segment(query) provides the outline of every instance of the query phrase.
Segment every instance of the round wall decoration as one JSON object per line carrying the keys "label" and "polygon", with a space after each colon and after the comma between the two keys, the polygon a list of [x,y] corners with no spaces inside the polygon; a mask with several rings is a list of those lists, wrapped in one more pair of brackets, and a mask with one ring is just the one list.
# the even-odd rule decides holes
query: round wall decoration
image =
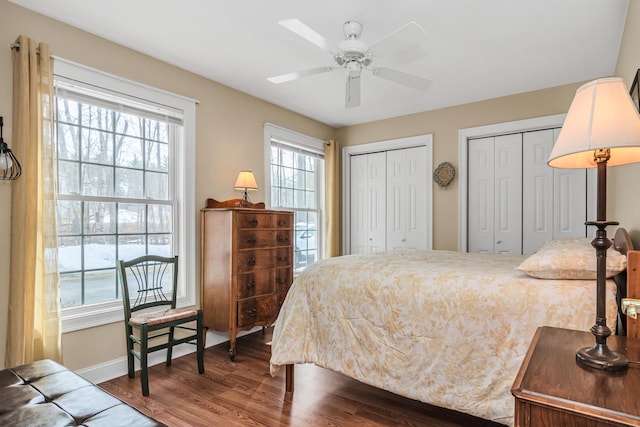
{"label": "round wall decoration", "polygon": [[448,186],[453,180],[455,176],[455,168],[451,163],[447,162],[443,162],[438,166],[434,172],[433,176],[436,183],[442,187]]}

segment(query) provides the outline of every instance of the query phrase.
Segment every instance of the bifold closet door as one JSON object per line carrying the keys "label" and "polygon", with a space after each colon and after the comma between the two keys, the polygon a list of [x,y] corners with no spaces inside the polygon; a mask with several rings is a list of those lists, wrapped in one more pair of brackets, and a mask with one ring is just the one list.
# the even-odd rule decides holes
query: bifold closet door
{"label": "bifold closet door", "polygon": [[429,216],[427,212],[427,179],[426,175],[427,153],[426,146],[387,151],[387,238],[386,246],[387,250],[402,249],[427,249],[427,221]]}
{"label": "bifold closet door", "polygon": [[517,134],[476,139],[469,143],[468,204],[468,251],[487,253],[521,253],[522,249],[522,134]]}
{"label": "bifold closet door", "polygon": [[351,253],[367,253],[385,251],[386,245],[386,152],[373,153],[351,156],[350,165],[351,174],[350,179],[351,206],[350,213],[350,239]]}

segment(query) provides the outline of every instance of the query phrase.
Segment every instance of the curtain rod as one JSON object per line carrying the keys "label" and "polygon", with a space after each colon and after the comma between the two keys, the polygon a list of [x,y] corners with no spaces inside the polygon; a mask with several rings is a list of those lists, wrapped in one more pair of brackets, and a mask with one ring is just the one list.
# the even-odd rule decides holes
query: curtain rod
{"label": "curtain rod", "polygon": [[[12,50],[15,49],[19,51],[21,46],[19,42],[15,42],[11,44],[10,47]],[[38,54],[40,53],[39,48],[36,48],[36,53]]]}

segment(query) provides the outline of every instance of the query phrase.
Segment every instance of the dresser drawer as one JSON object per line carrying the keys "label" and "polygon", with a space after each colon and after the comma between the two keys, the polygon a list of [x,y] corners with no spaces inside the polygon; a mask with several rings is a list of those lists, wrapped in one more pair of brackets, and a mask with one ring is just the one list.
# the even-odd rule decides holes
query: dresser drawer
{"label": "dresser drawer", "polygon": [[267,325],[273,323],[277,316],[279,308],[277,293],[273,293],[273,294],[252,298],[246,300],[238,301],[237,326],[240,328],[257,324],[262,324]]}
{"label": "dresser drawer", "polygon": [[286,291],[291,284],[293,279],[291,266],[283,268],[279,268],[275,270],[275,281],[277,288],[278,292]]}
{"label": "dresser drawer", "polygon": [[291,229],[279,229],[274,233],[276,233],[275,240],[275,245],[278,246],[285,246],[290,247],[291,245],[292,239],[292,235],[293,233]]}
{"label": "dresser drawer", "polygon": [[259,250],[252,250],[238,251],[237,260],[237,272],[241,273],[262,270],[274,269],[276,260],[275,249],[261,249]]}
{"label": "dresser drawer", "polygon": [[293,262],[292,258],[291,247],[282,248],[276,249],[276,267],[284,267],[291,266]]}
{"label": "dresser drawer", "polygon": [[239,300],[261,295],[270,294],[276,292],[276,274],[274,270],[268,270],[264,271],[260,271],[241,274],[238,275],[238,280],[237,297]]}
{"label": "dresser drawer", "polygon": [[245,212],[237,212],[237,218],[238,228],[271,228],[272,217],[273,216],[267,213]]}
{"label": "dresser drawer", "polygon": [[243,229],[238,231],[238,249],[261,248],[273,246],[274,242],[274,231],[268,230],[261,230]]}
{"label": "dresser drawer", "polygon": [[277,213],[272,215],[272,226],[275,228],[292,228],[292,223],[293,215],[281,213],[283,214],[280,214]]}

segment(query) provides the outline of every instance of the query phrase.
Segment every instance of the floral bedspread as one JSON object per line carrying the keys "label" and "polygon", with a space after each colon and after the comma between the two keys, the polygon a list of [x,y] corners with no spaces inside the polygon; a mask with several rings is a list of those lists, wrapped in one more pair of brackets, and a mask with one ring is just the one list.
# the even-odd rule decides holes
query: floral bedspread
{"label": "floral bedspread", "polygon": [[[414,399],[509,425],[513,425],[514,401],[510,389],[536,329],[543,325],[588,331],[595,321],[596,281],[574,280],[545,280],[532,278],[515,269],[526,256],[513,255],[473,254],[450,251],[427,251],[407,250],[364,255],[352,255],[327,259],[311,265],[295,280],[282,307],[274,329],[272,345],[271,372],[274,376],[283,364],[312,363],[344,374],[365,383]],[[616,321],[615,283],[607,281],[607,324],[613,329]]]}

